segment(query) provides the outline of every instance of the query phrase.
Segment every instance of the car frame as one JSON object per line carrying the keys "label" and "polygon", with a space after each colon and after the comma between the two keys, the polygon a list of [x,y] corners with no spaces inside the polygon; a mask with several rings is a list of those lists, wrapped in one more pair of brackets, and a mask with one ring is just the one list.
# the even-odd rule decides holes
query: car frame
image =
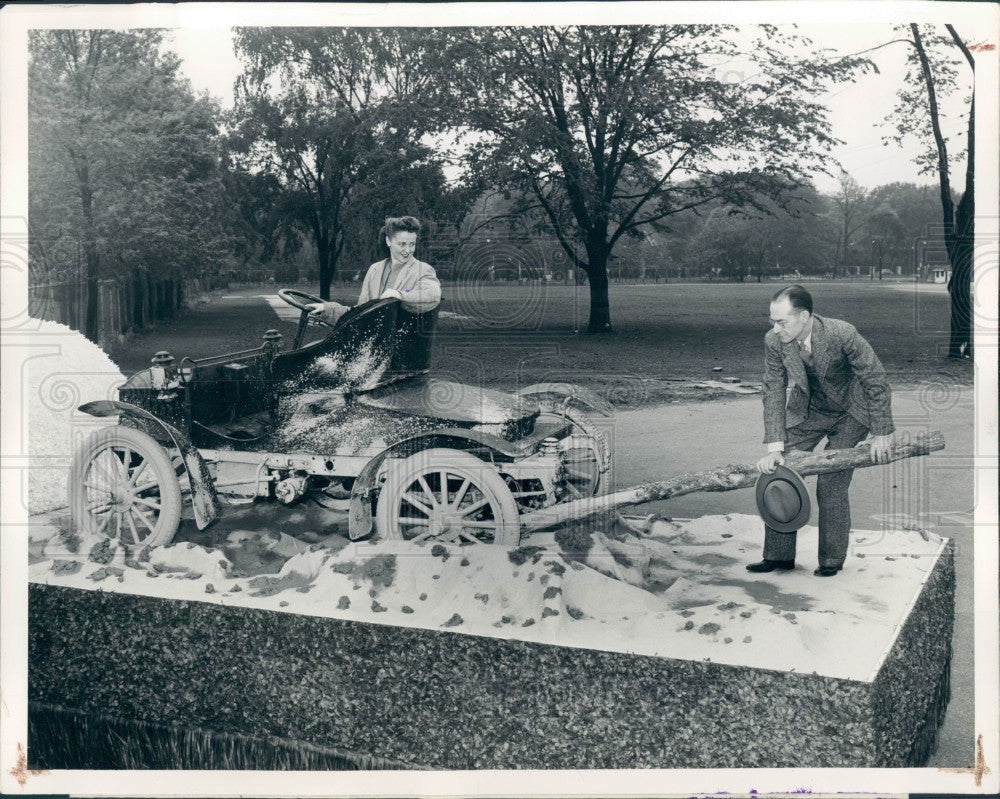
{"label": "car frame", "polygon": [[[569,384],[537,384],[511,394],[429,376],[432,343],[438,312],[412,313],[396,299],[377,300],[349,310],[323,338],[303,344],[315,296],[284,288],[277,295],[301,312],[291,348],[284,351],[280,332],[268,329],[259,348],[199,359],[184,357],[178,365],[167,351],[155,354],[150,367],[131,376],[119,390],[118,399],[85,403],[80,410],[91,415],[117,419],[117,423],[94,433],[75,453],[69,476],[70,509],[75,526],[82,531],[113,536],[136,549],[169,543],[177,532],[187,493],[197,528],[207,528],[224,513],[224,506],[269,500],[289,505],[309,500],[349,516],[348,533],[351,540],[379,537],[518,545],[521,514],[606,491],[611,461],[608,444],[592,415],[612,416],[612,407],[592,392]],[[350,440],[344,433],[365,430],[368,438]]]}

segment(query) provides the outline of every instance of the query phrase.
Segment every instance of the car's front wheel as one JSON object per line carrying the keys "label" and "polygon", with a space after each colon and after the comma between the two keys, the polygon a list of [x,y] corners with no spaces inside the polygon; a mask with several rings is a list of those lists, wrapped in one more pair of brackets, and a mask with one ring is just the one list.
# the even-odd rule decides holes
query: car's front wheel
{"label": "car's front wheel", "polygon": [[80,532],[101,534],[117,538],[126,544],[140,548],[170,543],[179,525],[181,506],[181,494],[176,472],[162,446],[146,433],[132,428],[113,426],[98,431],[89,437],[74,457],[70,471],[68,493],[73,521]]}

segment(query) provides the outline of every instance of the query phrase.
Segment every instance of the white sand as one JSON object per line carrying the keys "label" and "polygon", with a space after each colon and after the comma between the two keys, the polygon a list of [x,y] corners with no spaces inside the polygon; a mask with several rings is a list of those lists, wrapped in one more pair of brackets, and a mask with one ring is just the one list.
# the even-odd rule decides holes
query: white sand
{"label": "white sand", "polygon": [[346,358],[340,353],[334,353],[316,358],[305,372],[305,378],[320,377],[335,381],[334,388],[344,391],[364,391],[377,387],[391,360],[382,349],[377,347],[375,342],[365,342],[351,358]]}
{"label": "white sand", "polygon": [[31,357],[27,362],[24,406],[27,410],[29,469],[28,476],[28,509],[31,514],[67,506],[67,477],[73,453],[91,433],[115,421],[96,418],[76,410],[80,404],[92,401],[117,399],[117,389],[126,379],[103,350],[69,327],[53,322],[39,320],[32,340],[51,352]]}
{"label": "white sand", "polygon": [[[431,545],[420,546],[398,541],[348,544],[338,551],[309,545],[276,531],[262,536],[289,558],[276,576],[232,577],[233,565],[224,552],[185,543],[149,550],[149,562],[125,565],[124,552],[115,551],[111,570],[86,558],[97,539],[83,541],[78,555],[68,553],[51,527],[35,519],[29,580],[33,582],[266,609],[283,612],[602,650],[802,672],[871,681],[945,542],[932,533],[926,541],[919,532],[856,532],[845,571],[833,579],[812,576],[817,530],[807,527],[800,534],[800,565],[794,572],[751,576],[743,567],[760,556],[762,533],[758,517],[736,515],[706,517],[682,523],[657,522],[646,542],[650,557],[646,587],[662,590],[644,590],[563,558],[549,533],[526,540],[549,547],[520,565],[512,563],[507,549],[488,546],[445,546],[434,556]],[[380,581],[377,565],[393,560],[391,579]]]}

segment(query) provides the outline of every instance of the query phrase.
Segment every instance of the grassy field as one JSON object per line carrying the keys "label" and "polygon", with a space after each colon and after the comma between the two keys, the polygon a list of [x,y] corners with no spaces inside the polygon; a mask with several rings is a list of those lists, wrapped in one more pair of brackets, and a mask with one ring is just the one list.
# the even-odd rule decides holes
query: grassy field
{"label": "grassy field", "polygon": [[[439,377],[507,389],[542,381],[568,381],[594,388],[621,408],[717,396],[719,392],[691,387],[692,382],[728,376],[753,384],[760,381],[769,301],[780,283],[611,285],[613,333],[594,337],[577,332],[586,327],[589,299],[587,287],[530,285],[447,286],[436,338],[433,373]],[[882,282],[819,281],[810,284],[818,313],[851,321],[874,346],[896,386],[930,383],[972,383],[972,362],[945,360],[950,301],[943,287]],[[145,367],[156,350],[167,349],[176,357],[200,357],[259,345],[263,331],[276,326],[289,339],[295,327],[279,320],[262,296],[276,292],[274,287],[223,291],[182,317],[115,347],[111,354],[127,375]],[[335,288],[334,299],[353,303],[356,287]]]}

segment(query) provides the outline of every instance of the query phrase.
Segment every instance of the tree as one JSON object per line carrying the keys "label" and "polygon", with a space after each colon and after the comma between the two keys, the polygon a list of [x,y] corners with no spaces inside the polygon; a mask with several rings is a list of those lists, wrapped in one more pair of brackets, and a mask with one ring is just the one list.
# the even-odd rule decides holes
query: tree
{"label": "tree", "polygon": [[73,250],[82,256],[87,301],[83,333],[96,343],[99,331],[98,281],[142,268],[175,275],[200,269],[227,258],[230,246],[215,143],[215,106],[206,98],[196,98],[179,75],[177,57],[160,52],[161,31],[49,30],[29,34],[29,204],[32,238],[31,258],[58,277],[74,270]]}
{"label": "tree", "polygon": [[706,272],[717,268],[721,275],[741,281],[756,274],[758,283],[762,277],[789,272],[812,273],[826,273],[830,261],[828,221],[826,217],[826,201],[812,185],[805,185],[784,199],[784,207],[759,201],[769,212],[747,212],[733,206],[717,205],[703,221],[689,248],[690,258]]}
{"label": "tree", "polygon": [[868,195],[870,209],[864,226],[869,237],[881,237],[885,257],[890,264],[901,267],[903,274],[917,273],[917,246],[943,250],[943,242],[938,236],[929,236],[928,232],[941,226],[933,224],[936,217],[933,205],[932,186],[896,182],[873,188]]}
{"label": "tree", "polygon": [[862,187],[845,171],[841,171],[838,191],[830,197],[834,216],[839,226],[836,262],[842,266],[846,272],[850,257],[850,249],[853,236],[865,226],[868,203],[867,191]]}
{"label": "tree", "polygon": [[344,227],[348,234],[343,253],[345,257],[361,268],[389,255],[380,232],[385,217],[408,213],[421,218],[428,230],[420,237],[417,256],[424,260],[435,260],[429,253],[432,245],[439,251],[445,229],[456,230],[471,202],[469,188],[462,184],[449,185],[436,154],[422,144],[410,144],[400,141],[397,146],[388,146],[371,155],[367,167],[367,178],[350,197],[352,212]]}
{"label": "tree", "polygon": [[301,239],[298,234],[288,223],[280,208],[283,195],[281,184],[271,173],[250,171],[234,160],[231,153],[227,153],[223,171],[226,194],[234,208],[239,235],[233,251],[243,267],[268,265],[278,257],[286,259],[301,249]]}
{"label": "tree", "polygon": [[945,25],[945,34],[931,25],[910,24],[896,28],[908,44],[906,80],[898,95],[898,102],[890,117],[895,122],[895,133],[887,139],[897,143],[914,134],[928,142],[928,147],[917,160],[924,172],[937,174],[943,223],[943,237],[953,272],[948,285],[951,301],[951,324],[948,358],[972,357],[972,315],[971,286],[975,228],[974,183],[975,151],[975,111],[974,80],[966,81],[973,93],[968,101],[964,151],[965,161],[964,189],[957,204],[954,199],[950,173],[954,161],[960,161],[963,153],[949,155],[949,142],[944,130],[945,114],[940,103],[943,96],[960,90],[959,69],[966,65],[974,77],[975,61],[967,46],[951,25]]}
{"label": "tree", "polygon": [[[466,167],[470,172],[489,175],[493,183],[531,197],[532,205],[521,210],[539,210],[573,264],[587,273],[591,295],[589,333],[611,330],[607,265],[617,242],[627,234],[675,214],[719,200],[737,207],[752,206],[762,197],[777,203],[786,191],[804,182],[811,169],[824,169],[821,153],[833,143],[819,97],[827,81],[846,78],[869,63],[856,58],[827,59],[822,53],[799,59],[790,53],[804,41],[764,26],[743,32],[724,26],[460,28],[445,32],[438,73],[437,107],[445,110],[441,126],[467,135]],[[734,81],[721,67],[735,61],[746,66],[743,78]]]}
{"label": "tree", "polygon": [[420,67],[427,46],[426,33],[418,30],[358,28],[250,28],[236,30],[236,50],[246,66],[238,82],[229,145],[238,169],[272,176],[282,188],[278,212],[314,242],[319,262],[320,296],[327,300],[341,256],[369,257],[378,245],[377,231],[384,215],[433,215],[445,183],[433,150],[419,141],[423,123],[415,105],[426,82]]}

